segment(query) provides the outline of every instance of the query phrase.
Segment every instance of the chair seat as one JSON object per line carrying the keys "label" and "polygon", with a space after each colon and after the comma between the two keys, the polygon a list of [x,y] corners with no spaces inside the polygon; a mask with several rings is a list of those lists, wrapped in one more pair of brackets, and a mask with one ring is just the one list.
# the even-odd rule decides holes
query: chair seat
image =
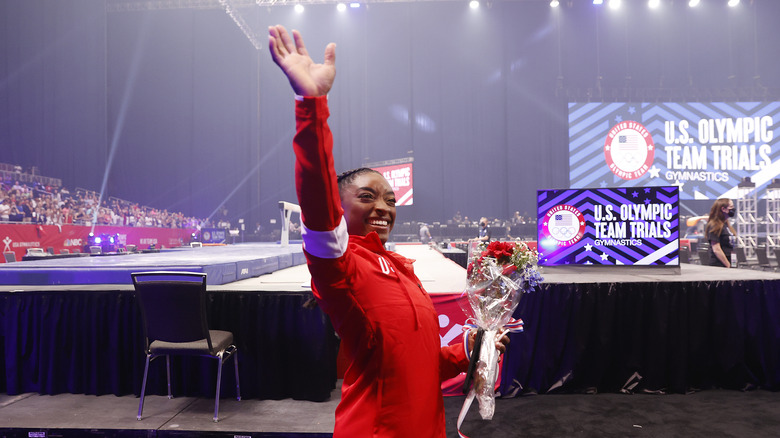
{"label": "chair seat", "polygon": [[155,355],[176,354],[192,354],[213,355],[224,350],[233,343],[233,335],[230,331],[214,330],[209,330],[212,342],[213,352],[208,350],[208,344],[205,338],[200,340],[187,342],[167,342],[158,340],[154,341],[150,344],[150,352]]}

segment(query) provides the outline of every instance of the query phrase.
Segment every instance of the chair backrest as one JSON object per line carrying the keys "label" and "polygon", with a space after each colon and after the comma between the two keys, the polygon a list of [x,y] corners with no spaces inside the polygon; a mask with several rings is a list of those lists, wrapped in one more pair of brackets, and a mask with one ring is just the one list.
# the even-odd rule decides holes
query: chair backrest
{"label": "chair backrest", "polygon": [[92,254],[101,254],[102,252],[102,247],[100,246],[91,246],[89,247],[91,255]]}
{"label": "chair backrest", "polygon": [[758,246],[755,250],[759,265],[764,266],[769,266],[770,262],[767,253],[767,248],[763,246]]}
{"label": "chair backrest", "polygon": [[710,261],[710,259],[709,250],[707,249],[700,248],[697,252],[700,262],[701,265],[709,265]]}
{"label": "chair backrest", "polygon": [[747,263],[747,259],[746,254],[743,247],[737,247],[736,246],[735,251],[737,258],[738,265],[746,264]]}
{"label": "chair backrest", "polygon": [[690,253],[688,247],[682,246],[684,247],[680,247],[679,255],[679,259],[681,263],[689,263],[690,261]]}
{"label": "chair backrest", "polygon": [[190,246],[194,248],[195,247],[202,247],[202,243],[200,242],[192,242],[191,241]]}
{"label": "chair backrest", "polygon": [[171,342],[186,342],[207,339],[209,350],[213,351],[206,318],[205,296],[206,292],[206,273],[158,271],[131,273],[141,311],[148,352],[149,344],[156,340]]}
{"label": "chair backrest", "polygon": [[780,266],[780,248],[775,248],[774,251],[776,261]]}
{"label": "chair backrest", "polygon": [[60,252],[60,254],[70,254],[70,250],[68,249],[61,249]]}
{"label": "chair backrest", "polygon": [[9,263],[16,262],[16,256],[14,252],[5,252],[3,253],[6,264],[7,263]]}
{"label": "chair backrest", "polygon": [[135,245],[129,244],[131,245],[126,245],[126,248],[128,252],[135,252],[137,248],[137,246]]}
{"label": "chair backrest", "polygon": [[28,248],[27,251],[27,255],[44,255],[45,253],[43,249],[41,248]]}

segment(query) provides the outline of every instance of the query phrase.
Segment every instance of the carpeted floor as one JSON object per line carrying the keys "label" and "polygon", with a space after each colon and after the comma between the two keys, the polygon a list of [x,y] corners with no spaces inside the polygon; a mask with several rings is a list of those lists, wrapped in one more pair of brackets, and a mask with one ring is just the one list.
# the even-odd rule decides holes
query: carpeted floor
{"label": "carpeted floor", "polygon": [[[508,399],[497,399],[494,417],[489,422],[480,418],[476,401],[472,405],[460,431],[470,438],[545,437],[708,437],[780,437],[780,393],[760,390],[746,392],[723,390],[708,390],[684,395],[614,394],[583,395],[579,394],[537,395]],[[456,421],[465,397],[446,397],[445,401],[448,437],[457,437]]]}

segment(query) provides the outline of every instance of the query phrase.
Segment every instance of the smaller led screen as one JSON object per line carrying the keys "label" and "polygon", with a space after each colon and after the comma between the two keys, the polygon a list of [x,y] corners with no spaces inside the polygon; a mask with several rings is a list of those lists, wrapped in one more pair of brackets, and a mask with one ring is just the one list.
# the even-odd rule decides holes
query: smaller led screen
{"label": "smaller led screen", "polygon": [[538,190],[538,240],[539,264],[543,266],[568,265],[632,265],[679,266],[679,187],[643,187],[543,190]]}

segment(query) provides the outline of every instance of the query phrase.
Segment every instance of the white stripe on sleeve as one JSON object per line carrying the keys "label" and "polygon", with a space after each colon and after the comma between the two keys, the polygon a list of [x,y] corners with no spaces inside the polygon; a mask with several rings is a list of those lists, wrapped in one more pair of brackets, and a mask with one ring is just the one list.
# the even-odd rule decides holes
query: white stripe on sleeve
{"label": "white stripe on sleeve", "polygon": [[341,221],[335,229],[330,231],[315,231],[308,229],[304,224],[302,228],[302,236],[304,248],[308,253],[316,257],[332,259],[341,257],[346,251],[348,246],[349,238],[346,221],[342,215]]}

